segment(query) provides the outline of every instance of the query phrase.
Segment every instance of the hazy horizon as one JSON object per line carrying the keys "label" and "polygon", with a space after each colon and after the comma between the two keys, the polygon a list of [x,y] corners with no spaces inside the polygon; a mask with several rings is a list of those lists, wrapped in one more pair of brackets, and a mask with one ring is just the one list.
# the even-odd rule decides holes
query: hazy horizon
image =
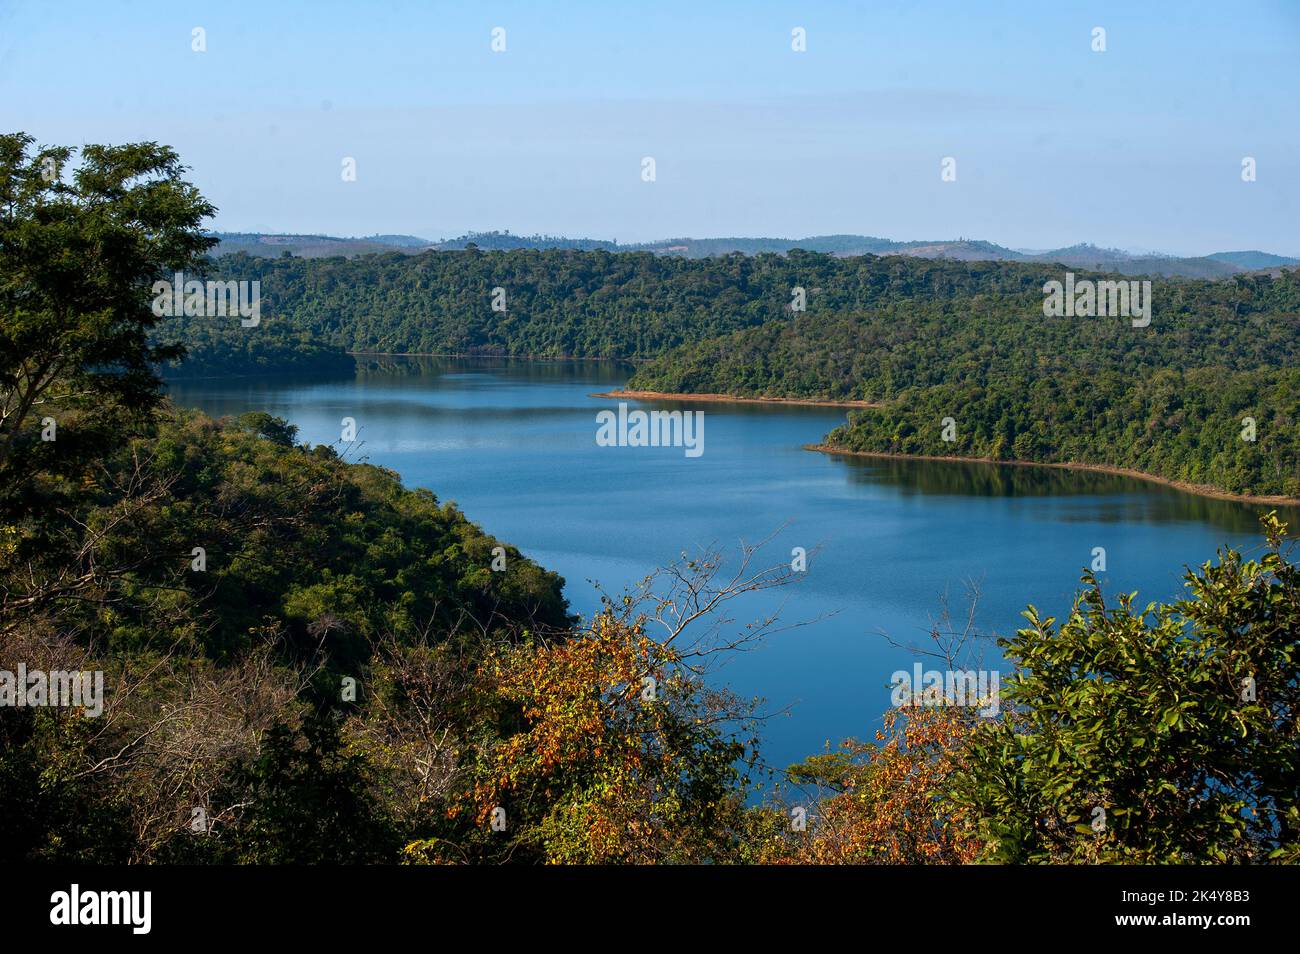
{"label": "hazy horizon", "polygon": [[[1300,7],[1274,0],[1240,3],[1228,15],[1198,2],[1136,9],[1119,2],[1064,3],[1047,9],[1019,0],[975,10],[961,3],[882,3],[852,11],[829,3],[720,5],[713,9],[674,1],[622,10],[584,1],[549,10],[505,2],[462,8],[398,2],[370,10],[332,3],[228,4],[216,10],[197,3],[71,4],[54,17],[41,3],[0,2],[0,91],[6,103],[4,127],[28,132],[47,145],[154,140],[173,145],[219,213],[209,227],[219,231],[447,237],[487,229],[614,239],[627,244],[673,237],[871,235],[901,241],[972,237],[1012,248],[1054,249],[1082,242],[1182,256],[1255,249],[1300,258],[1300,125],[1277,117],[1300,99],[1293,52],[1300,29]],[[1257,161],[1257,181],[1241,180],[1244,157]],[[944,157],[956,159],[956,181],[939,176]],[[341,181],[345,158],[356,160],[356,181]],[[644,157],[655,158],[655,181],[642,181]],[[1095,27],[1105,28],[1106,51],[1092,50]],[[795,28],[806,30],[806,51],[791,49]],[[504,28],[505,53],[490,49],[496,27]],[[203,52],[193,50],[195,29],[203,30]]]}
{"label": "hazy horizon", "polygon": [[[528,233],[506,228],[470,228],[455,234],[430,234],[426,232],[406,232],[390,229],[361,234],[350,234],[339,231],[299,232],[278,229],[266,231],[246,231],[212,228],[213,233],[229,235],[245,234],[292,237],[317,237],[344,240],[364,240],[390,236],[418,239],[433,244],[451,241],[473,235],[502,234],[524,239],[540,237],[558,239],[615,242],[613,236],[593,235],[573,235],[545,229]],[[897,243],[926,242],[992,241],[980,236],[933,236],[904,238],[860,232],[822,233],[801,232],[796,234],[763,233],[742,235],[728,234],[689,235],[682,233],[658,236],[649,240],[617,241],[619,245],[636,246],[676,240],[708,241],[749,240],[794,241],[842,236],[881,239]],[[997,242],[992,243],[1013,252],[1031,256],[1073,247],[1092,246],[1104,251],[1116,251],[1135,256],[1174,257],[1202,257],[1218,253],[1261,252],[1297,258],[1268,248],[1222,248],[1192,256],[1180,256],[1167,250],[1125,246],[1086,238],[1050,248],[1032,248]]]}

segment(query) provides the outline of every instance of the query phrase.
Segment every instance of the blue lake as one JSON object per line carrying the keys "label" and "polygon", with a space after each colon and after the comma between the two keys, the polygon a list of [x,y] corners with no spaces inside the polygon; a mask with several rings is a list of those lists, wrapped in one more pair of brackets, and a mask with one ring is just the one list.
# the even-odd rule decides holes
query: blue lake
{"label": "blue lake", "polygon": [[[586,363],[407,358],[366,360],[354,380],[271,378],[172,382],[176,401],[220,416],[258,408],[289,419],[308,443],[338,443],[344,416],[356,419],[358,446],[347,455],[394,469],[408,486],[422,486],[459,505],[469,518],[565,578],[572,610],[588,615],[599,603],[594,581],[613,594],[687,552],[713,545],[731,552],[781,531],[764,549],[765,564],[788,562],[794,546],[810,551],[808,570],[797,584],[734,604],[735,629],[777,607],[785,624],[811,622],[778,633],[710,675],[745,697],[763,697],[767,713],[763,751],[767,762],[780,768],[846,736],[869,737],[889,702],[891,673],[912,667],[915,657],[890,643],[923,643],[946,602],[958,623],[966,615],[971,584],[979,588],[975,620],[985,635],[1010,635],[1029,601],[1050,615],[1064,615],[1097,546],[1107,551],[1103,585],[1111,592],[1138,590],[1141,602],[1181,596],[1183,567],[1208,561],[1223,544],[1258,553],[1257,515],[1264,508],[1192,496],[1145,481],[1080,472],[988,465],[839,457],[803,450],[845,419],[844,410],[811,407],[630,401],[632,407],[704,410],[704,454],[689,459],[681,448],[596,446],[597,413],[618,403],[591,394],[620,387],[629,372],[620,366]],[[989,645],[984,664],[996,669],[999,652]]]}

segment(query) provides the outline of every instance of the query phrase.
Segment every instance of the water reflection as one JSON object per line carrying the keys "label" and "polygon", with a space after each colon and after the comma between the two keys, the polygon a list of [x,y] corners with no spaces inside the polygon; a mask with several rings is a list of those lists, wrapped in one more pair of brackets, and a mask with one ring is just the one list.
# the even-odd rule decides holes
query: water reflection
{"label": "water reflection", "polygon": [[847,479],[857,484],[890,485],[908,494],[995,497],[1099,498],[1073,515],[1067,507],[1056,511],[1057,518],[1068,522],[1074,519],[1106,523],[1133,522],[1163,525],[1175,521],[1202,522],[1237,533],[1255,533],[1260,515],[1274,509],[1294,527],[1300,528],[1300,509],[1239,502],[1191,494],[1150,481],[1092,471],[956,461],[935,461],[831,455],[845,470]]}

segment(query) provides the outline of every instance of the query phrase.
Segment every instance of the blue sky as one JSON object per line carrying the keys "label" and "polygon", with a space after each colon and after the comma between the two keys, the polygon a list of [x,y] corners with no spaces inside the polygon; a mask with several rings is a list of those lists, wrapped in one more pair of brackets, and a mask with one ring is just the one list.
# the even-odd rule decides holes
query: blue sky
{"label": "blue sky", "polygon": [[[213,226],[227,230],[359,234],[409,232],[435,238],[491,228],[637,241],[672,236],[870,234],[899,239],[982,238],[1014,247],[1047,248],[1081,242],[1185,254],[1251,248],[1300,255],[1300,2],[1271,0],[1214,3],[1052,2],[623,2],[438,3],[434,2],[35,2],[0,0],[0,128],[26,130],[45,144],[159,140],[177,147],[202,190],[220,209]],[[791,51],[792,28],[807,30],[807,53]],[[1257,159],[1257,182],[1240,180],[1244,156]],[[940,162],[955,157],[957,181],[941,182]],[[491,52],[491,29],[506,30],[506,53]],[[1106,53],[1091,51],[1091,30],[1106,28]],[[192,28],[205,29],[207,52],[191,51]],[[656,158],[656,182],[641,181],[644,156]],[[357,159],[356,182],[340,177],[343,157]]]}

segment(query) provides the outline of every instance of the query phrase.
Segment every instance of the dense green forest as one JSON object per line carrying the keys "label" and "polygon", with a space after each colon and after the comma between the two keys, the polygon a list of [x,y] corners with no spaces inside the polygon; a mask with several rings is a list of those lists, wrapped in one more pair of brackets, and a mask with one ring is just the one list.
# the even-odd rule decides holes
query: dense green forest
{"label": "dense green forest", "polygon": [[285,325],[277,323],[258,333],[241,333],[255,329],[243,329],[232,319],[210,321],[194,320],[185,335],[186,356],[165,363],[162,369],[165,376],[171,378],[254,376],[269,374],[306,373],[350,376],[356,371],[356,360],[341,348],[327,344],[307,334],[291,332]]}
{"label": "dense green forest", "polygon": [[[674,346],[790,317],[793,286],[807,287],[809,312],[827,315],[917,297],[944,299],[958,295],[1031,293],[1043,284],[1043,267],[872,257],[849,259],[796,251],[788,255],[730,256],[694,261],[639,253],[565,250],[490,252],[469,250],[324,259],[261,259],[239,254],[219,257],[212,273],[223,280],[261,281],[263,326],[248,329],[221,319],[188,319],[167,330],[187,345],[199,325],[216,321],[228,337],[255,336],[276,324],[350,351],[640,359],[655,356]],[[494,290],[503,289],[497,310],[493,310]]]}
{"label": "dense green forest", "polygon": [[[889,371],[915,373],[919,364],[965,358],[966,362],[1005,360],[1073,366],[1081,359],[1124,367],[1166,366],[1175,361],[1251,366],[1258,362],[1283,364],[1295,355],[1300,286],[1294,274],[1242,277],[1227,281],[1155,280],[1156,320],[1149,329],[1131,329],[1121,320],[1042,318],[1043,282],[1062,278],[1060,266],[865,256],[850,259],[795,250],[787,255],[731,256],[691,260],[637,253],[562,250],[485,252],[472,250],[322,259],[261,259],[236,253],[216,259],[214,274],[225,280],[261,281],[263,327],[226,329],[252,338],[277,325],[351,351],[366,351],[661,359],[639,383],[712,375],[709,390],[732,390],[744,386],[790,392],[797,384],[779,378],[781,368],[795,361],[799,379],[820,371],[812,386],[821,394],[845,394]],[[188,319],[168,330],[186,343],[199,327],[221,319]],[[742,376],[775,348],[771,367],[751,385]],[[907,351],[893,368],[877,370],[873,363],[900,349]],[[860,366],[824,363],[846,349],[862,362]],[[794,288],[806,290],[806,311],[791,310]]]}
{"label": "dense green forest", "polygon": [[[1080,462],[1127,469],[1233,493],[1300,497],[1300,369],[1236,371],[1210,367],[1184,371],[1160,370],[1134,379],[1112,370],[1090,373],[1071,371],[1036,377],[1018,373],[995,377],[985,384],[968,381],[904,390],[877,408],[850,412],[850,423],[833,431],[825,440],[829,447],[858,452],[970,457],[1047,463]],[[945,422],[953,425],[945,440]]]}
{"label": "dense green forest", "polygon": [[[1155,282],[1155,311],[1150,327],[1136,328],[1125,318],[1047,318],[1041,314],[1041,292],[891,303],[869,313],[826,318],[810,313],[676,349],[640,367],[628,386],[645,390],[875,401],[881,408],[850,412],[851,423],[827,436],[826,445],[857,452],[959,456],[1052,463],[1083,463],[1135,470],[1179,482],[1247,495],[1300,497],[1300,276],[1286,273],[1224,282]],[[955,424],[945,440],[944,422]]]}
{"label": "dense green forest", "polygon": [[1220,367],[1233,370],[1293,367],[1300,363],[1300,274],[1243,278],[1222,282],[1153,282],[1154,315],[1150,327],[1135,329],[1127,318],[1044,317],[1041,282],[1056,276],[1041,273],[1020,290],[933,295],[923,291],[894,298],[866,311],[821,313],[813,296],[807,313],[681,347],[641,366],[628,386],[648,390],[880,401],[909,388],[961,382],[986,383],[1007,375],[1050,376],[1072,371],[1112,371],[1136,377],[1164,368]]}
{"label": "dense green forest", "polygon": [[[381,826],[341,721],[350,711],[341,688],[346,677],[371,682],[372,661],[380,651],[472,654],[479,645],[516,640],[526,632],[562,630],[568,623],[561,579],[488,536],[428,491],[406,491],[390,471],[342,460],[335,449],[294,447],[294,428],[261,413],[219,423],[196,413],[163,409],[151,428],[87,470],[78,486],[39,486],[35,493],[60,500],[59,517],[32,511],[9,522],[0,575],[5,630],[0,668],[103,670],[114,691],[99,721],[49,712],[8,710],[0,724],[0,820],[6,857],[71,861],[358,860],[394,857],[399,845],[376,837]],[[212,840],[185,838],[195,807],[214,820]],[[258,807],[233,824],[232,807],[249,801]],[[329,816],[321,826],[303,824],[313,811]],[[496,546],[502,547],[501,572],[491,570]]]}

